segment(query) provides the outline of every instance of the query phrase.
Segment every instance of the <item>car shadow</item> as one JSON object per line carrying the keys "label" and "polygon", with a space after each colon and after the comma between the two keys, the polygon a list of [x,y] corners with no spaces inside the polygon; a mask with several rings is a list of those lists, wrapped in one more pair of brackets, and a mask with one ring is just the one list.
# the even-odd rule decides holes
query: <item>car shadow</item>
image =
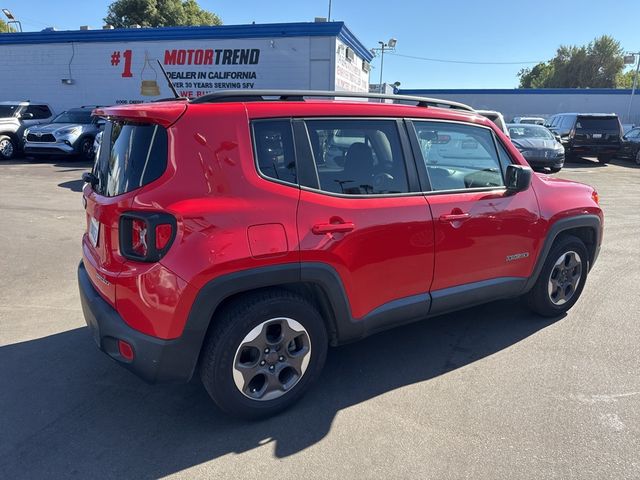
{"label": "car shadow", "polygon": [[277,458],[288,457],[321,441],[327,435],[338,412],[399,388],[433,379],[512,346],[554,323],[557,319],[542,319],[526,311],[517,300],[492,303],[469,310],[430,319],[375,335],[357,343],[330,349],[326,366],[320,378],[304,398],[289,410],[275,417],[257,422],[246,422],[227,417],[216,408],[197,381],[184,385],[147,385],[98,351],[85,327],[38,339],[0,347],[0,469],[7,478],[60,477],[105,477],[158,478],[225,455],[242,453],[269,444]]}
{"label": "car shadow", "polygon": [[63,182],[57,185],[57,186],[62,188],[66,188],[74,192],[81,192],[84,184],[84,180],[78,179],[80,180],[74,180]]}
{"label": "car shadow", "polygon": [[563,169],[583,168],[585,167],[594,168],[603,168],[608,166],[606,165],[613,165],[631,168],[639,168],[633,160],[618,158],[614,158],[606,164],[601,163],[594,157],[574,157],[570,160],[566,160],[563,166]]}

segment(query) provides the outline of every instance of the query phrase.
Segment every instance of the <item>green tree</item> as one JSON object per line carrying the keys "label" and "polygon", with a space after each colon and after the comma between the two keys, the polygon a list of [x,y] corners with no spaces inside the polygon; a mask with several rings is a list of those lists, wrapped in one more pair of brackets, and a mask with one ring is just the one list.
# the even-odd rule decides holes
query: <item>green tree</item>
{"label": "green tree", "polygon": [[107,15],[104,19],[106,24],[119,28],[124,28],[139,25],[145,27],[184,26],[221,25],[222,21],[216,14],[202,9],[195,0],[116,0],[109,6]]}
{"label": "green tree", "polygon": [[7,24],[6,22],[0,19],[0,33],[10,33],[15,32],[15,29]]}
{"label": "green tree", "polygon": [[531,68],[522,69],[518,74],[520,81],[520,88],[616,88],[623,87],[625,83],[623,55],[624,51],[619,42],[606,34],[585,45],[581,46],[560,46],[557,51],[555,57],[548,61],[540,63]]}

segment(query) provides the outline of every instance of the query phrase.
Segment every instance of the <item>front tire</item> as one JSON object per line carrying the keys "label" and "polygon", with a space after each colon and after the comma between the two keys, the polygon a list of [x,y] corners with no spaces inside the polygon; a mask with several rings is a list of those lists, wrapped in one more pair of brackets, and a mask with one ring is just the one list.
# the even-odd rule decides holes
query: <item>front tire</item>
{"label": "front tire", "polygon": [[554,167],[550,168],[550,173],[555,174],[553,173],[558,173],[561,169],[561,167]]}
{"label": "front tire", "polygon": [[599,163],[605,165],[611,161],[612,157],[613,156],[607,155],[599,155],[597,158]]}
{"label": "front tire", "polygon": [[571,308],[577,301],[581,294],[585,284],[589,268],[589,256],[585,245],[578,237],[567,235],[559,238],[552,247],[546,259],[542,269],[533,287],[524,297],[525,302],[529,309],[538,314],[547,317],[555,317],[563,314]]}
{"label": "front tire", "polygon": [[227,306],[212,320],[215,324],[203,348],[200,370],[202,383],[214,402],[225,412],[234,416],[249,419],[271,416],[285,409],[298,400],[318,377],[325,362],[328,345],[328,339],[324,322],[315,307],[302,297],[286,290],[270,289],[240,298]]}
{"label": "front tire", "polygon": [[16,143],[13,138],[7,135],[0,135],[0,160],[9,160],[13,158],[17,153],[17,147]]}
{"label": "front tire", "polygon": [[94,156],[93,149],[93,144],[94,142],[92,138],[88,137],[82,140],[78,152],[79,157],[81,160],[88,161],[93,160]]}
{"label": "front tire", "polygon": [[637,165],[640,165],[640,150],[639,148],[635,155],[634,160]]}

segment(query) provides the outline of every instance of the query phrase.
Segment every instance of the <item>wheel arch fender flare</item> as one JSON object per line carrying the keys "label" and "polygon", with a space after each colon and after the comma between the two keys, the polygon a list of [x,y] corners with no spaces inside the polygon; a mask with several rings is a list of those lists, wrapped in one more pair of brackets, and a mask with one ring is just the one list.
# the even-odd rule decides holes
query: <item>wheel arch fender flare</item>
{"label": "wheel arch fender flare", "polygon": [[[342,335],[342,325],[352,323],[336,320],[350,317],[350,309],[341,279],[336,271],[328,265],[320,263],[292,263],[278,265],[261,267],[235,272],[214,278],[201,287],[193,303],[179,341],[185,347],[181,350],[191,358],[185,359],[192,367],[191,376],[195,372],[205,338],[214,319],[215,313],[225,301],[236,295],[264,288],[312,285],[320,288],[331,311],[322,315],[327,323],[329,337]],[[314,299],[318,304],[320,299]]]}
{"label": "wheel arch fender flare", "polygon": [[598,255],[601,241],[602,229],[602,223],[600,217],[594,214],[585,214],[576,216],[560,219],[553,223],[548,230],[542,247],[539,254],[532,273],[525,285],[523,293],[525,293],[533,287],[539,276],[548,255],[556,239],[562,234],[578,228],[587,228],[593,231],[594,246],[591,252],[590,250],[589,268],[593,265]]}

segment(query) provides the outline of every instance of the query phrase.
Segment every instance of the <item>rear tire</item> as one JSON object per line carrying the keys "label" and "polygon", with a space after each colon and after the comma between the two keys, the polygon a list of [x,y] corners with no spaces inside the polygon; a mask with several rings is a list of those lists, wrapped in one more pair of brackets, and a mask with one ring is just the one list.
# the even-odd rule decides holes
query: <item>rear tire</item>
{"label": "rear tire", "polygon": [[640,165],[640,150],[639,148],[635,155],[634,160],[637,165]]}
{"label": "rear tire", "polygon": [[561,167],[558,167],[554,168],[550,168],[550,173],[558,173],[561,169]]}
{"label": "rear tire", "polygon": [[328,339],[324,321],[314,306],[297,294],[282,289],[269,289],[242,297],[227,306],[212,320],[215,324],[203,347],[200,368],[201,380],[208,393],[221,410],[231,415],[247,419],[254,419],[273,415],[289,407],[303,395],[320,374],[326,358]]}
{"label": "rear tire", "polygon": [[581,294],[585,284],[589,268],[589,256],[585,245],[578,237],[567,235],[556,240],[549,253],[533,288],[523,297],[528,308],[539,315],[546,317],[555,317],[563,314],[571,308],[577,301]]}
{"label": "rear tire", "polygon": [[13,138],[7,135],[0,135],[0,160],[9,160],[15,157],[17,153],[17,145]]}
{"label": "rear tire", "polygon": [[599,155],[597,158],[599,163],[605,165],[611,161],[612,157],[613,156],[607,155]]}

